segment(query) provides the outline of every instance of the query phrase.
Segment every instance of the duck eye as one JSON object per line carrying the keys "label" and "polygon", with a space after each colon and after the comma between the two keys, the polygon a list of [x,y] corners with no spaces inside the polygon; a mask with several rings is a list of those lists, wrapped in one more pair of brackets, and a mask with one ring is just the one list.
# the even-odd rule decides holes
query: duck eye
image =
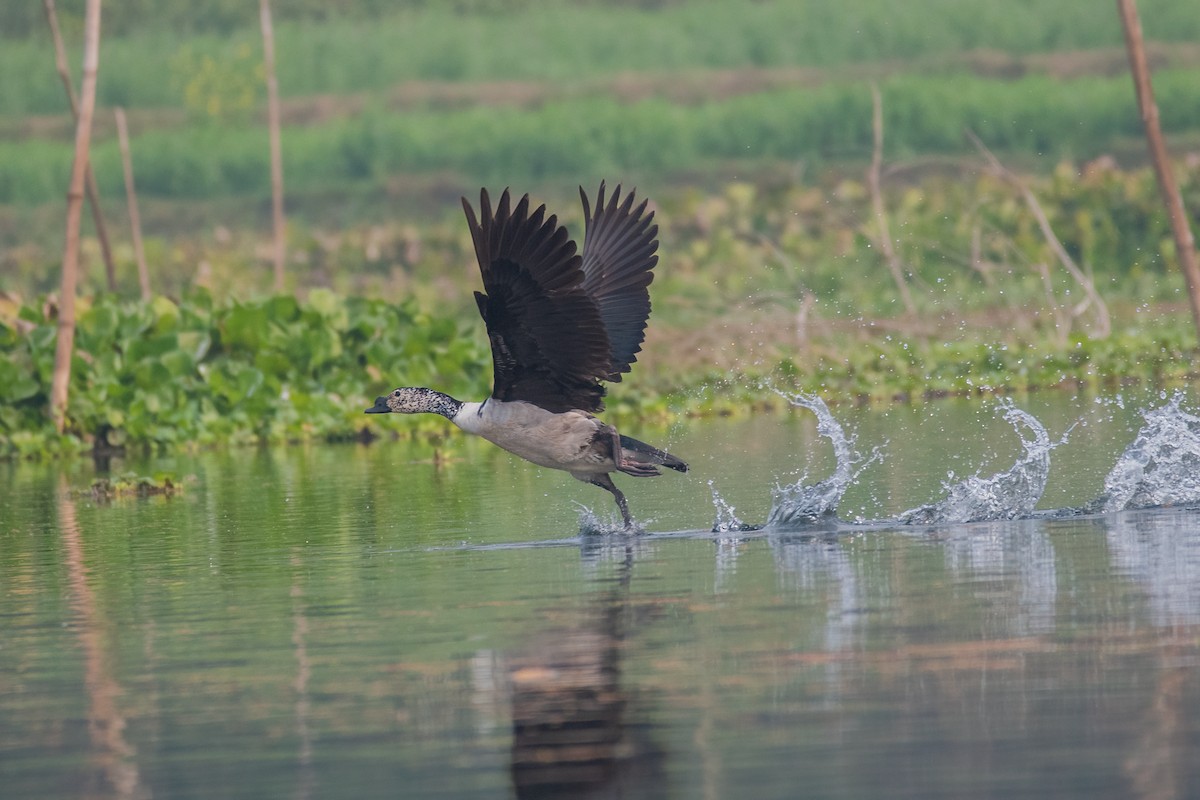
{"label": "duck eye", "polygon": [[400,392],[399,389],[398,389],[393,392],[393,396],[398,397],[400,396]]}

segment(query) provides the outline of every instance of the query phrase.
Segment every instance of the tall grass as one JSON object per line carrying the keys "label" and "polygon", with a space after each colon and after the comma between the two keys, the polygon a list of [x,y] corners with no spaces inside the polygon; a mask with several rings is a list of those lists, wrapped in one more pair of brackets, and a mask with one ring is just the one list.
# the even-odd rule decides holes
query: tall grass
{"label": "tall grass", "polygon": [[[556,175],[584,181],[610,174],[633,179],[709,169],[718,162],[757,164],[804,160],[810,166],[833,160],[866,158],[871,148],[870,97],[861,83],[779,89],[684,107],[659,98],[627,105],[608,97],[585,96],[548,103],[532,111],[513,107],[415,110],[399,114],[377,108],[319,125],[285,129],[284,158],[290,192],[378,181],[392,175],[442,172],[466,178],[465,182],[524,185]],[[997,151],[1088,159],[1105,151],[1117,138],[1139,136],[1140,122],[1127,78],[1088,78],[1065,82],[1035,75],[1015,82],[997,82],[969,76],[902,76],[883,83],[888,157],[968,152],[962,131],[969,126]],[[268,192],[267,134],[259,127],[207,127],[151,131],[133,141],[138,188],[143,195],[200,199]],[[71,158],[66,144],[35,141],[0,142],[0,203],[30,205],[59,198]],[[1156,79],[1166,131],[1200,129],[1200,75],[1195,70],[1161,73]],[[102,191],[116,197],[122,189],[121,165],[115,141],[96,142],[92,160]]]}
{"label": "tall grass", "polygon": [[[912,0],[903,4],[884,0],[764,0],[754,3],[699,0],[654,8],[598,3],[515,3],[502,13],[456,11],[462,4],[431,3],[422,8],[382,12],[375,19],[359,15],[343,20],[293,20],[278,25],[278,74],[284,95],[377,91],[407,80],[430,79],[475,81],[531,78],[564,81],[615,73],[754,66],[835,66],[943,55],[983,48],[1019,54],[1121,45],[1121,36],[1115,10],[1094,0],[1014,0],[1005,4],[984,0]],[[103,42],[98,102],[135,108],[180,106],[176,55],[183,46],[223,61],[236,60],[239,48],[260,46],[256,21],[228,34],[185,36],[154,27]],[[6,41],[0,49],[0,114],[60,113],[65,106],[44,36]],[[1164,41],[1200,41],[1200,17],[1192,0],[1142,0],[1141,11],[1148,39]]]}

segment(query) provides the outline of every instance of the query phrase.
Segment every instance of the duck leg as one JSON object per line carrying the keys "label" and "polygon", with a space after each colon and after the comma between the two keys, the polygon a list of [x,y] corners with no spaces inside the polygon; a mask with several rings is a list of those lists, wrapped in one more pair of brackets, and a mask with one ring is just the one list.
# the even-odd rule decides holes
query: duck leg
{"label": "duck leg", "polygon": [[625,529],[629,530],[633,528],[633,521],[629,511],[626,499],[622,492],[616,486],[607,472],[588,478],[587,482],[611,492],[614,497],[622,515]]}

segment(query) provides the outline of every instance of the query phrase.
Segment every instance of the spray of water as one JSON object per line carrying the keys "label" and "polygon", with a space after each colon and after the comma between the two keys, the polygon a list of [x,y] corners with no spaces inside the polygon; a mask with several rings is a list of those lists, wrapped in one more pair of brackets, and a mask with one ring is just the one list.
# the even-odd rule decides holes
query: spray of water
{"label": "spray of water", "polygon": [[897,520],[905,524],[965,523],[987,520],[1014,519],[1031,513],[1044,492],[1050,468],[1050,451],[1063,442],[1052,443],[1045,428],[1035,417],[1015,407],[1011,400],[1003,399],[997,403],[997,409],[1020,436],[1025,453],[1010,469],[986,478],[976,475],[956,483],[943,482],[947,495],[942,501],[903,512]]}
{"label": "spray of water", "polygon": [[1200,418],[1182,409],[1183,394],[1177,392],[1165,406],[1143,412],[1145,424],[1133,442],[1127,447],[1105,479],[1105,491],[1094,505],[1095,510],[1109,512],[1200,501]]}
{"label": "spray of water", "polygon": [[589,507],[581,504],[576,504],[578,513],[579,529],[579,535],[583,537],[594,536],[604,536],[616,534],[638,534],[646,532],[643,523],[634,519],[633,527],[628,530],[616,516],[605,518],[598,514]]}
{"label": "spray of water", "polygon": [[881,457],[882,449],[877,446],[868,457],[864,457],[854,449],[855,437],[847,434],[831,413],[825,403],[817,396],[804,393],[789,393],[772,389],[792,405],[808,409],[817,416],[817,432],[828,439],[833,447],[837,464],[831,476],[812,485],[805,483],[806,475],[789,486],[775,486],[767,527],[773,529],[784,529],[807,524],[834,515],[843,494],[865,467]]}
{"label": "spray of water", "polygon": [[747,524],[737,517],[735,507],[728,503],[717,491],[713,480],[709,480],[708,485],[712,494],[713,502],[716,515],[712,528],[712,532],[717,533],[745,531],[755,530],[758,526]]}
{"label": "spray of water", "polygon": [[[1083,509],[1063,509],[1061,513],[1108,512],[1185,503],[1200,503],[1200,417],[1182,409],[1183,393],[1176,393],[1165,406],[1143,412],[1145,424],[1106,477],[1104,494]],[[1011,400],[1001,399],[995,409],[1019,436],[1025,453],[1008,469],[985,478],[977,474],[955,483],[953,473],[942,483],[946,494],[942,500],[905,511],[890,522],[919,525],[1009,520],[1031,516],[1045,489],[1049,475],[1051,451],[1065,442],[1070,430],[1058,441],[1052,441],[1043,425],[1029,413],[1015,407]],[[830,477],[808,485],[805,474],[792,484],[774,487],[770,512],[765,526],[746,524],[709,480],[715,512],[712,532],[720,534],[758,530],[787,531],[834,518],[844,493],[868,465],[882,457],[882,445],[864,456],[855,449],[856,436],[848,435],[819,397],[804,393],[789,393],[767,386],[795,406],[809,409],[817,418],[817,431],[832,445],[837,464]],[[580,536],[608,535],[628,532],[615,518],[603,519],[589,508],[579,506]],[[644,532],[640,524],[634,532]]]}

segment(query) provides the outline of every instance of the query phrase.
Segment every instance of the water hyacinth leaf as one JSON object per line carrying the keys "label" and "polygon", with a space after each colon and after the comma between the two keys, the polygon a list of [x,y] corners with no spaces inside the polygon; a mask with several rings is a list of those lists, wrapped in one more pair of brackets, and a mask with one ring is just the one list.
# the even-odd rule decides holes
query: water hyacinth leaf
{"label": "water hyacinth leaf", "polygon": [[145,431],[155,424],[156,420],[163,411],[172,407],[173,396],[168,387],[158,385],[152,387],[148,387],[135,398],[129,409],[129,425],[132,431]]}
{"label": "water hyacinth leaf", "polygon": [[340,329],[345,328],[347,317],[345,300],[327,288],[317,288],[309,292],[307,300],[308,307],[322,317],[328,320]]}
{"label": "water hyacinth leaf", "polygon": [[193,285],[185,291],[182,302],[188,316],[200,319],[207,319],[213,310],[214,306],[212,294],[206,287]]}
{"label": "water hyacinth leaf", "polygon": [[264,351],[257,354],[254,359],[254,366],[264,374],[280,379],[285,379],[299,364],[286,354],[278,351]]}
{"label": "water hyacinth leaf", "polygon": [[141,337],[154,326],[155,317],[150,307],[142,305],[126,305],[118,314],[118,330],[116,334],[117,344],[123,344]]}
{"label": "water hyacinth leaf", "polygon": [[0,347],[5,351],[9,351],[16,347],[21,338],[16,329],[6,324],[0,319]]}
{"label": "water hyacinth leaf", "polygon": [[28,363],[19,363],[15,360],[0,360],[0,401],[7,403],[16,403],[38,395],[41,390],[41,386]]}
{"label": "water hyacinth leaf", "polygon": [[188,354],[195,363],[203,361],[207,355],[212,343],[212,336],[206,331],[189,330],[178,333],[178,342],[180,351]]}
{"label": "water hyacinth leaf", "polygon": [[221,363],[216,369],[211,370],[208,376],[208,383],[216,395],[230,405],[236,406],[254,394],[263,385],[264,375],[258,369],[235,362],[226,361]]}
{"label": "water hyacinth leaf", "polygon": [[193,374],[195,370],[195,362],[190,353],[182,349],[177,349],[164,354],[160,360],[161,364],[174,379],[184,378]]}
{"label": "water hyacinth leaf", "polygon": [[327,328],[307,328],[299,340],[309,369],[315,369],[339,357],[342,353],[342,346],[340,340],[335,332]]}
{"label": "water hyacinth leaf", "polygon": [[107,303],[101,303],[93,306],[80,316],[76,334],[78,347],[89,350],[94,350],[98,344],[112,342],[121,323],[117,309]]}
{"label": "water hyacinth leaf", "polygon": [[153,298],[151,302],[151,308],[155,318],[155,330],[162,332],[172,330],[178,326],[181,314],[179,307],[168,298],[160,295]]}
{"label": "water hyacinth leaf", "polygon": [[268,331],[268,316],[263,306],[238,304],[229,309],[220,324],[222,345],[229,349],[243,349],[252,351],[258,348]]}
{"label": "water hyacinth leaf", "polygon": [[56,328],[50,324],[41,324],[33,328],[28,337],[28,342],[31,352],[38,353],[49,352],[52,357],[56,339]]}
{"label": "water hyacinth leaf", "polygon": [[146,360],[138,363],[133,370],[134,383],[138,388],[149,391],[155,390],[171,382],[173,377],[168,368],[159,360]]}
{"label": "water hyacinth leaf", "polygon": [[180,350],[178,338],[174,333],[165,335],[139,338],[131,341],[125,349],[127,361],[133,363],[148,359],[157,360],[168,354],[176,353]]}
{"label": "water hyacinth leaf", "polygon": [[[17,409],[0,403],[0,430],[5,431],[15,431],[21,428],[23,420],[22,415]],[[5,454],[5,449],[3,445],[3,439],[0,437],[0,455]]]}
{"label": "water hyacinth leaf", "polygon": [[293,297],[286,295],[275,295],[264,302],[263,308],[269,320],[278,322],[295,320],[299,315],[300,309],[297,300]]}

